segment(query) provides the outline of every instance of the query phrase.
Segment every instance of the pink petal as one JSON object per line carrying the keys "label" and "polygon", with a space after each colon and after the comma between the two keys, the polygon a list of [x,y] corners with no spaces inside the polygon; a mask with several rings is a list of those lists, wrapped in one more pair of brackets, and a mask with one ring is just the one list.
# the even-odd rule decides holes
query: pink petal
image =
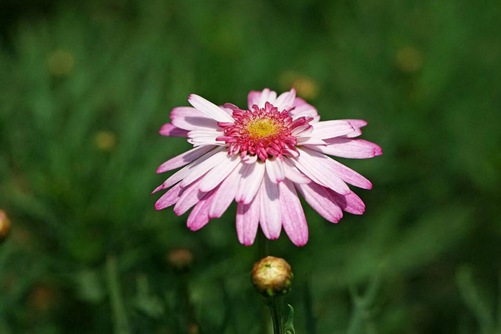
{"label": "pink petal", "polygon": [[367,121],[358,119],[346,119],[353,127],[357,128],[361,128],[367,125]]}
{"label": "pink petal", "polygon": [[[191,183],[215,167],[222,163],[226,163],[225,162],[230,159],[224,147],[219,150],[215,150],[210,152],[217,152],[213,154],[213,155],[199,163],[195,164],[187,165],[192,168],[190,168],[189,174],[185,176],[181,182],[181,186],[185,186]],[[200,161],[203,158],[199,158],[196,162]]]}
{"label": "pink petal", "polygon": [[326,140],[327,144],[326,146],[318,146],[314,147],[308,146],[307,147],[330,155],[334,155],[339,157],[359,159],[371,158],[382,154],[382,150],[381,147],[374,143],[365,140],[359,139],[337,138],[334,138]]}
{"label": "pink petal", "polygon": [[326,172],[330,172],[336,175],[340,178],[345,182],[364,189],[372,189],[372,183],[367,179],[360,174],[348,167],[325,155],[320,152],[316,151],[303,147],[302,151],[307,153],[315,160],[324,167]]}
{"label": "pink petal", "polygon": [[306,116],[316,118],[318,117],[318,113],[316,109],[301,98],[296,97],[294,101],[294,109],[292,109],[289,113],[294,119]]}
{"label": "pink petal", "polygon": [[298,170],[292,163],[289,159],[284,159],[284,166],[285,176],[286,178],[294,183],[307,183],[311,182],[311,179],[310,179]]}
{"label": "pink petal", "polygon": [[259,108],[263,108],[264,107],[266,102],[268,102],[274,105],[275,105],[276,96],[276,92],[271,90],[267,88],[262,91],[257,104]]}
{"label": "pink petal", "polygon": [[[203,156],[186,166],[169,177],[163,184],[156,188],[153,192],[156,192],[160,190],[165,189],[173,185],[187,177],[191,174],[193,169],[195,169],[200,165],[207,162],[207,160],[212,161],[214,158],[214,156],[218,156],[222,153],[226,154],[223,148],[217,148],[210,151]],[[183,187],[188,184],[192,181],[202,175],[198,175],[198,176],[194,178],[188,182],[181,185]]]}
{"label": "pink petal", "polygon": [[208,152],[215,148],[208,146],[202,146],[204,147],[199,147],[192,149],[169,160],[161,164],[158,168],[156,172],[161,173],[175,169],[183,166],[197,159]]}
{"label": "pink petal", "polygon": [[236,226],[239,242],[244,245],[249,246],[253,244],[255,239],[259,223],[259,214],[260,210],[259,199],[255,197],[255,200],[248,204],[238,203],[237,208],[236,222]]}
{"label": "pink petal", "polygon": [[204,129],[218,129],[217,121],[213,119],[208,117],[197,109],[190,107],[177,107],[172,110],[170,116],[173,125],[179,128],[187,130]]}
{"label": "pink petal", "polygon": [[331,197],[328,189],[313,182],[307,184],[297,184],[295,185],[297,189],[301,194],[309,205],[323,217],[328,221],[333,223],[337,223],[342,217],[343,213],[341,209],[335,201]]}
{"label": "pink petal", "polygon": [[239,164],[241,159],[239,155],[233,155],[228,158],[216,168],[211,169],[203,178],[203,180],[200,185],[200,191],[207,192],[213,189],[219,185]]}
{"label": "pink petal", "polygon": [[327,145],[326,141],[323,140],[316,137],[298,137],[297,140],[298,145]]}
{"label": "pink petal", "polygon": [[276,159],[267,159],[265,162],[266,172],[272,183],[278,183],[284,180],[285,176],[284,168],[282,159],[278,158]]}
{"label": "pink petal", "polygon": [[272,183],[270,179],[265,176],[258,195],[260,200],[260,224],[264,234],[269,239],[278,239],[281,231],[281,214],[278,184]]}
{"label": "pink petal", "polygon": [[261,162],[257,162],[253,164],[244,164],[241,171],[242,176],[239,183],[237,192],[235,198],[236,202],[242,202],[246,204],[250,203],[256,195],[260,188],[263,178],[265,171],[265,164]]}
{"label": "pink petal", "polygon": [[332,191],[327,189],[331,197],[341,208],[343,210],[352,214],[359,215],[363,214],[365,211],[365,205],[361,198],[353,192],[349,194],[343,195],[338,194]]}
{"label": "pink petal", "polygon": [[208,195],[199,191],[199,185],[202,178],[199,179],[183,189],[175,206],[174,207],[173,211],[179,216],[183,214],[196,204],[202,199]]}
{"label": "pink petal", "polygon": [[160,134],[164,136],[177,137],[187,137],[187,131],[176,127],[170,123],[167,123],[163,125],[159,131]]}
{"label": "pink petal", "polygon": [[311,154],[316,151],[306,150],[306,148],[300,148],[300,157],[289,159],[298,169],[308,177],[315,182],[331,189],[341,194],[346,194],[350,192],[349,188],[343,180],[330,168],[328,168],[328,157],[319,157],[318,154]]}
{"label": "pink petal", "polygon": [[310,136],[322,139],[334,138],[335,137],[344,136],[354,132],[356,129],[348,121],[340,120],[332,120],[330,121],[324,121],[313,124],[313,130]]}
{"label": "pink petal", "polygon": [[213,193],[199,202],[198,202],[193,209],[188,217],[187,221],[187,225],[190,230],[195,231],[199,230],[206,225],[210,221],[208,213],[212,199],[214,194]]}
{"label": "pink petal", "polygon": [[155,209],[157,210],[161,210],[166,208],[176,203],[182,190],[182,189],[179,184],[179,183],[170,189],[157,200],[155,204]]}
{"label": "pink petal", "polygon": [[279,111],[293,107],[296,94],[296,93],[295,89],[291,89],[289,92],[285,92],[280,95],[276,100],[275,103],[271,103],[276,107],[277,107]]}
{"label": "pink petal", "polygon": [[234,169],[231,173],[219,186],[215,191],[214,197],[211,204],[209,211],[209,218],[219,218],[226,211],[229,206],[233,201],[237,190],[240,176],[239,177],[238,169]]}
{"label": "pink petal", "polygon": [[306,218],[302,207],[293,184],[287,180],[279,184],[280,192],[281,220],[285,231],[293,243],[297,246],[304,246],[308,240],[308,228]]}
{"label": "pink petal", "polygon": [[198,130],[193,130],[188,132],[188,142],[195,146],[210,145],[214,145],[223,146],[224,142],[216,140],[218,137],[222,135],[222,132],[217,130],[211,129],[200,129]]}
{"label": "pink petal", "polygon": [[198,110],[207,116],[219,122],[234,122],[234,118],[225,111],[218,106],[209,101],[202,97],[195,94],[191,94],[188,98],[189,103]]}

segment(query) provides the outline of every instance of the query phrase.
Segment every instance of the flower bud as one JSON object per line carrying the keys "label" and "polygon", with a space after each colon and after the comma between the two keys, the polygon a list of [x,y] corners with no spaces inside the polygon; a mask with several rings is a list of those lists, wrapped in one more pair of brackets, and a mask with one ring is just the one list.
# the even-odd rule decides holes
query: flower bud
{"label": "flower bud", "polygon": [[10,222],[8,218],[6,213],[2,210],[0,208],[0,243],[4,241],[6,238],[10,230]]}
{"label": "flower bud", "polygon": [[183,272],[188,271],[192,265],[193,259],[193,254],[189,249],[185,248],[175,248],[170,251],[167,256],[167,261],[172,268],[178,271]]}
{"label": "flower bud", "polygon": [[290,266],[284,259],[271,256],[268,256],[255,263],[251,275],[251,280],[256,289],[265,297],[273,297],[277,295],[283,295],[289,292],[293,277],[293,274]]}

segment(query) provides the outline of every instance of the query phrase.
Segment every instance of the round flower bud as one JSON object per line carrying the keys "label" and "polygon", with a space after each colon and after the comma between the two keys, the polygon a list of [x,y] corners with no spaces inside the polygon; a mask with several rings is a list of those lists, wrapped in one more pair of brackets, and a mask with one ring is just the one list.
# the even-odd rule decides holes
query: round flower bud
{"label": "round flower bud", "polygon": [[284,259],[271,256],[268,256],[255,263],[251,275],[251,280],[256,289],[265,297],[273,297],[277,295],[283,295],[289,292],[293,277],[291,267]]}
{"label": "round flower bud", "polygon": [[189,249],[185,248],[175,248],[170,251],[167,256],[167,261],[172,268],[178,271],[183,272],[189,270],[192,264],[193,260],[193,253]]}
{"label": "round flower bud", "polygon": [[0,209],[0,243],[4,241],[6,238],[10,230],[10,222],[5,212],[4,211]]}

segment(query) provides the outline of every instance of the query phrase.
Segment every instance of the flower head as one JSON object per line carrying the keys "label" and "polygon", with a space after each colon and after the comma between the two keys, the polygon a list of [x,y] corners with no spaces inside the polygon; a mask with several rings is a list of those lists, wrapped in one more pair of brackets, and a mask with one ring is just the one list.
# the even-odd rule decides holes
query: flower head
{"label": "flower head", "polygon": [[293,89],[278,96],[273,90],[250,91],[247,109],[241,109],[232,104],[218,106],[197,95],[191,94],[188,99],[192,107],[176,107],[170,114],[171,122],[164,125],[160,130],[161,135],[187,138],[194,148],[163,163],[156,172],[161,173],[184,167],[172,175],[153,192],[169,189],[156,203],[155,207],[159,210],[174,205],[174,213],[181,215],[193,208],[186,222],[190,230],[198,230],[208,223],[210,219],[220,217],[235,199],[237,203],[236,225],[239,241],[246,246],[254,242],[259,225],[267,238],[277,240],[283,228],[293,243],[299,246],[306,244],[308,237],[307,222],[299,199],[298,193],[326,220],[335,223],[341,219],[344,211],[354,214],[363,214],[365,206],[361,199],[349,189],[348,184],[369,190],[373,186],[366,178],[333,159],[329,155],[348,158],[369,158],[382,154],[381,148],[376,144],[356,138],[361,134],[360,128],[367,124],[362,120],[334,120],[321,122],[315,108],[296,96]]}

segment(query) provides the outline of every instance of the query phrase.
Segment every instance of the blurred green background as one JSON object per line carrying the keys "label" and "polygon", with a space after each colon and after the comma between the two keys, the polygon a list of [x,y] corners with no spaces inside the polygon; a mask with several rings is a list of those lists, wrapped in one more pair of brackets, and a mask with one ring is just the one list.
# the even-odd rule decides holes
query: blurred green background
{"label": "blurred green background", "polygon": [[[232,102],[245,107],[247,91],[268,87],[281,92],[295,86],[299,94],[317,107],[323,119],[361,118],[369,121],[362,138],[381,144],[385,155],[371,160],[341,160],[373,181],[373,191],[356,190],[368,206],[365,216],[346,215],[339,225],[328,224],[308,207],[310,242],[298,249],[285,237],[271,243],[271,254],[288,259],[295,273],[295,283],[287,299],[296,309],[295,325],[298,333],[501,333],[501,148],[501,7],[497,1],[439,0],[410,1],[356,0],[266,1],[54,0],[1,0],[0,5],[0,204],[12,223],[10,234],[0,246],[0,333],[262,333],[262,319],[269,318],[248,278],[258,248],[239,245],[234,226],[234,208],[195,234],[185,227],[186,216],[178,217],[170,209],[158,212],[152,207],[157,197],[149,194],[166,176],[154,174],[157,165],[190,147],[182,139],[159,137],[158,130],[174,106],[187,105],[187,94],[196,93],[216,103]],[[188,249],[194,260],[189,268],[180,269],[172,262],[178,248]]]}

